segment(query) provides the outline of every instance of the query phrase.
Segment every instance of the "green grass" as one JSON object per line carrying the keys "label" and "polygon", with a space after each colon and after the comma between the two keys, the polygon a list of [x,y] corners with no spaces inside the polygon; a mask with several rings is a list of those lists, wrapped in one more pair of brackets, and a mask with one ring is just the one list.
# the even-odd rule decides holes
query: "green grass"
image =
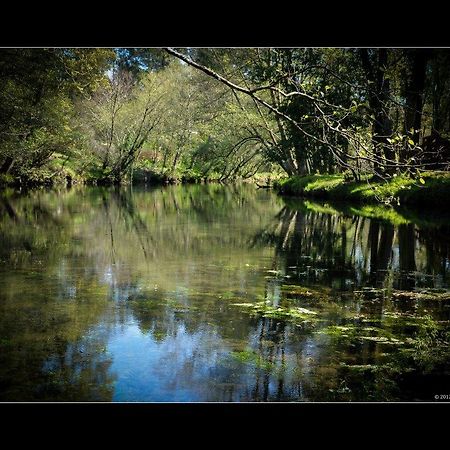
{"label": "green grass", "polygon": [[397,205],[420,205],[438,207],[445,207],[450,197],[450,172],[426,172],[416,179],[405,176],[394,177],[387,181],[376,181],[369,177],[362,181],[346,181],[343,175],[314,175],[302,177],[291,177],[274,183],[274,188],[282,195],[298,196],[334,200],[342,200],[366,204],[375,203],[381,203]]}

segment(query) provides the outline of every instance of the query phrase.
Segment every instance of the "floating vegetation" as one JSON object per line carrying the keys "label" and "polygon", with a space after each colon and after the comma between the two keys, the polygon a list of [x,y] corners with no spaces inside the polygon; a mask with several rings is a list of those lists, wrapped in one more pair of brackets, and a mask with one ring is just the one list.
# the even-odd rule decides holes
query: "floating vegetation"
{"label": "floating vegetation", "polygon": [[314,333],[318,334],[326,335],[338,338],[351,338],[355,336],[356,331],[356,327],[350,324],[346,326],[338,325],[331,325],[321,329]]}
{"label": "floating vegetation", "polygon": [[396,318],[394,319],[401,318],[415,318],[417,317],[413,314],[408,312],[390,311],[384,311],[383,314],[384,317],[391,318]]}
{"label": "floating vegetation", "polygon": [[354,293],[365,294],[382,294],[386,292],[386,289],[384,288],[365,287],[364,288],[363,286],[362,290],[354,290]]}
{"label": "floating vegetation", "polygon": [[366,299],[371,298],[369,299],[390,296],[394,299],[401,300],[429,300],[446,301],[450,300],[450,291],[445,289],[426,289],[413,291],[395,290],[389,291],[385,288],[363,287],[362,289],[352,291],[359,298]]}
{"label": "floating vegetation", "polygon": [[331,294],[331,289],[324,287],[295,285],[291,284],[285,284],[281,286],[281,292],[287,297],[316,299],[320,301],[329,299]]}
{"label": "floating vegetation", "polygon": [[379,343],[388,344],[395,344],[399,345],[404,344],[404,342],[394,338],[390,337],[389,338],[384,336],[359,336],[356,338],[363,340],[371,341]]}
{"label": "floating vegetation", "polygon": [[350,370],[357,371],[375,371],[379,370],[379,366],[374,364],[347,364],[341,361],[340,366]]}
{"label": "floating vegetation", "polygon": [[276,307],[272,306],[267,302],[247,303],[234,303],[233,306],[237,306],[245,309],[252,314],[260,315],[260,316],[273,318],[293,320],[312,321],[312,320],[317,321],[317,312],[300,307],[286,307],[278,306]]}
{"label": "floating vegetation", "polygon": [[445,290],[441,289],[427,289],[429,290],[417,291],[394,291],[392,294],[393,297],[399,299],[424,300],[429,300],[446,301],[450,300],[450,291]]}
{"label": "floating vegetation", "polygon": [[[323,334],[338,338],[349,338],[362,341],[370,341],[385,344],[395,344],[400,345],[405,343],[405,342],[392,336],[390,331],[383,328],[373,327],[361,327],[351,324],[343,326],[341,325],[332,325],[315,332],[318,334]],[[368,335],[369,332],[375,335]]]}
{"label": "floating vegetation", "polygon": [[297,307],[296,310],[301,313],[306,314],[313,314],[315,315],[319,313],[312,311],[305,308]]}
{"label": "floating vegetation", "polygon": [[356,298],[361,300],[370,301],[378,301],[387,297],[387,289],[383,288],[365,287],[360,290],[354,290],[353,293],[355,297]]}
{"label": "floating vegetation", "polygon": [[254,366],[260,369],[269,370],[273,369],[274,365],[272,362],[266,360],[260,355],[251,349],[247,349],[242,351],[233,351],[229,354],[232,358],[244,364],[249,364]]}

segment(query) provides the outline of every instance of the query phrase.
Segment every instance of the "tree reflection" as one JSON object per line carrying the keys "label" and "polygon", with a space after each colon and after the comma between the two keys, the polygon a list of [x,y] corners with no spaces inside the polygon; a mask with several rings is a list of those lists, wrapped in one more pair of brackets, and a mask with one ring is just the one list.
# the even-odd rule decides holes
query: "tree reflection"
{"label": "tree reflection", "polygon": [[[273,245],[276,251],[276,267],[306,283],[324,283],[342,290],[357,286],[378,288],[393,286],[398,289],[410,290],[424,282],[421,273],[440,274],[444,279],[448,272],[448,226],[419,227],[411,223],[397,225],[384,221],[356,216],[350,216],[320,212],[319,206],[314,210],[309,202],[307,207],[301,202],[291,203],[283,208],[276,217],[277,222],[271,228],[261,231],[255,235],[252,245]],[[436,239],[437,234],[443,239],[439,244]],[[388,278],[389,272],[395,276]]]}

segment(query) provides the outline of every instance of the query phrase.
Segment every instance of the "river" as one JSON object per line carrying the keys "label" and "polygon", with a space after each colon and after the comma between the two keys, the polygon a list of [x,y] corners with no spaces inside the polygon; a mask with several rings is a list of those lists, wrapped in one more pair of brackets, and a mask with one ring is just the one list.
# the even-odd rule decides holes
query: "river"
{"label": "river", "polygon": [[0,401],[205,402],[304,401],[433,401],[437,395],[450,394],[450,312],[449,287],[450,224],[443,219],[419,224],[412,220],[372,219],[308,201],[285,201],[272,192],[246,184],[227,186],[213,184],[121,189],[85,187],[57,190],[37,190],[22,194],[6,191],[0,198]]}

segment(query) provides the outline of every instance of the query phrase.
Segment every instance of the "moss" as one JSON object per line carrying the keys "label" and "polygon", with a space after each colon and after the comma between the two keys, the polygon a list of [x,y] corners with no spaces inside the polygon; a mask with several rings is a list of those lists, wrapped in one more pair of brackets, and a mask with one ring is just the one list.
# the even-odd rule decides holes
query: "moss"
{"label": "moss", "polygon": [[344,179],[342,175],[309,175],[311,176],[300,177],[294,176],[274,183],[274,188],[280,193],[288,195],[303,195],[308,192],[312,196],[323,194],[338,186],[343,183]]}
{"label": "moss", "polygon": [[382,181],[367,177],[362,181],[346,181],[343,175],[314,175],[302,177],[295,176],[280,181],[274,184],[275,189],[281,194],[285,195],[302,196],[325,199],[344,200],[361,203],[408,204],[434,206],[441,206],[445,204],[450,192],[450,172],[427,172],[421,174],[422,183],[406,176],[393,177],[388,181]]}

